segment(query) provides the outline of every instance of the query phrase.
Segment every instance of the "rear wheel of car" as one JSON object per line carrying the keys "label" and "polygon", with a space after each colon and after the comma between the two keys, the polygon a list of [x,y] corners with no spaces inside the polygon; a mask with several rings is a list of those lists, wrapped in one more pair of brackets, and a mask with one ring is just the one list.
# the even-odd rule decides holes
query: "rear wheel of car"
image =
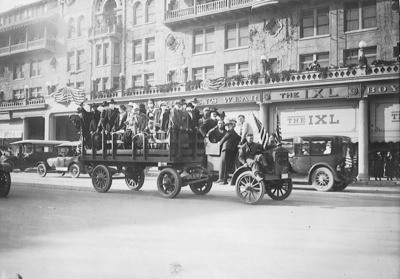
{"label": "rear wheel of car", "polygon": [[324,192],[328,191],[332,189],[334,185],[334,179],[333,174],[331,170],[325,167],[319,167],[313,172],[312,177],[312,185],[316,190]]}
{"label": "rear wheel of car", "polygon": [[10,190],[11,184],[11,177],[9,172],[1,171],[0,172],[0,197],[2,197],[2,198],[7,196]]}
{"label": "rear wheel of car", "polygon": [[43,163],[39,163],[41,164],[38,164],[37,168],[37,172],[39,176],[44,177],[45,177],[47,173],[47,169],[45,164]]}
{"label": "rear wheel of car", "polygon": [[72,178],[78,178],[80,174],[80,169],[78,165],[76,164],[74,164],[70,166],[69,171]]}

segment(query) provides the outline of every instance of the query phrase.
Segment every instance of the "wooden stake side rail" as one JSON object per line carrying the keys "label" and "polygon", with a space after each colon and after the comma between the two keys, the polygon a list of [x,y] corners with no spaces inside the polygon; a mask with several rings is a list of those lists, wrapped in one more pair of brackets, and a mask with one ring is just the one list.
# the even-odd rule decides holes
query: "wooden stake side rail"
{"label": "wooden stake side rail", "polygon": [[[105,134],[102,134],[102,143],[100,151],[95,148],[87,149],[83,148],[82,153],[82,158],[85,163],[116,163],[120,164],[127,163],[127,164],[138,163],[145,164],[149,166],[157,166],[158,163],[185,164],[185,163],[201,165],[202,160],[205,153],[204,139],[197,131],[192,133],[176,131],[170,134],[168,139],[162,140],[155,142],[149,142],[145,134],[139,134],[134,136],[130,148],[122,148],[123,143],[117,140],[116,134],[113,135],[111,140],[107,142]],[[92,137],[92,147],[95,145]]]}

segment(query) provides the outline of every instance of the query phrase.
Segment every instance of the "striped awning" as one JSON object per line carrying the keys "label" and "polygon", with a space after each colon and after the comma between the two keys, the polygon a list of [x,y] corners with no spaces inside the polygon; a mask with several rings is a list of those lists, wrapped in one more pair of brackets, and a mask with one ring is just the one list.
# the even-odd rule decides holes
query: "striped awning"
{"label": "striped awning", "polygon": [[276,0],[253,0],[252,3],[252,9],[258,8],[264,6],[273,4],[277,4],[279,2]]}

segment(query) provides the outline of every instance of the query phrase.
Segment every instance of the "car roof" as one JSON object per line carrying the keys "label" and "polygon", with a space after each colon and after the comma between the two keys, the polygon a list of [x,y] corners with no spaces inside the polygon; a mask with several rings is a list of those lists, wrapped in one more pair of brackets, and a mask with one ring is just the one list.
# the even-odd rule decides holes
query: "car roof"
{"label": "car roof", "polygon": [[345,140],[351,141],[351,138],[346,136],[334,135],[303,135],[301,136],[297,136],[283,139],[283,141],[286,141],[291,140],[295,138],[312,139],[322,140],[326,139],[337,138],[341,138]]}
{"label": "car roof", "polygon": [[74,141],[70,142],[67,142],[57,145],[57,147],[70,147],[68,146],[74,147],[78,146],[81,142],[79,141]]}
{"label": "car roof", "polygon": [[20,140],[22,141],[18,141],[10,143],[12,145],[28,144],[43,145],[58,145],[60,144],[69,142],[69,141],[51,140]]}

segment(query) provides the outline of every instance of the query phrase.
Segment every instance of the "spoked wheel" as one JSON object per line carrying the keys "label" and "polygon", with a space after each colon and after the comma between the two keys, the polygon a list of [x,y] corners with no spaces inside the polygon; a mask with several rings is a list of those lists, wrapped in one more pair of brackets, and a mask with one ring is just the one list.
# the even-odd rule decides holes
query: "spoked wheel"
{"label": "spoked wheel", "polygon": [[312,179],[312,185],[316,190],[325,192],[331,190],[334,185],[334,180],[332,171],[325,167],[319,167],[313,172]]}
{"label": "spoked wheel", "polygon": [[179,174],[175,169],[169,168],[164,168],[160,173],[157,179],[157,186],[158,190],[162,196],[168,198],[172,198],[176,197],[179,193],[181,189],[181,178]]}
{"label": "spoked wheel", "polygon": [[0,197],[6,197],[8,194],[10,190],[11,184],[11,177],[9,172],[1,171],[0,172]]}
{"label": "spoked wheel", "polygon": [[197,183],[190,185],[190,188],[194,194],[199,195],[205,195],[211,190],[213,182],[210,178],[208,181],[204,182]]}
{"label": "spoked wheel", "polygon": [[349,183],[341,181],[342,182],[335,182],[333,187],[333,191],[341,191],[345,189],[348,185]]}
{"label": "spoked wheel", "polygon": [[41,164],[38,164],[37,168],[37,172],[39,176],[44,177],[45,177],[47,173],[47,169],[44,163],[39,163]]}
{"label": "spoked wheel", "polygon": [[207,178],[207,181],[191,184],[189,186],[193,193],[197,195],[205,195],[211,190],[213,182],[209,172],[204,168],[199,166],[198,166],[187,169],[187,171],[191,177],[191,179],[197,179],[195,180],[203,179]]}
{"label": "spoked wheel", "polygon": [[98,192],[103,193],[107,192],[110,188],[112,184],[112,175],[110,169],[106,166],[102,165],[98,165],[93,169],[92,176],[92,182],[94,189]]}
{"label": "spoked wheel", "polygon": [[291,194],[292,190],[292,183],[291,179],[287,179],[289,180],[283,180],[276,182],[272,182],[267,185],[266,190],[267,193],[272,199],[277,200],[283,200],[285,199]]}
{"label": "spoked wheel", "polygon": [[262,180],[261,182],[256,179],[252,171],[244,171],[238,178],[236,182],[236,192],[238,197],[244,202],[248,204],[257,204],[263,199],[265,191],[264,187],[264,183]]}
{"label": "spoked wheel", "polygon": [[141,168],[134,169],[132,168],[127,168],[125,176],[125,181],[127,186],[132,190],[138,190],[143,186],[145,178],[145,173],[143,169]]}
{"label": "spoked wheel", "polygon": [[72,178],[78,178],[80,174],[81,171],[80,170],[79,166],[77,164],[73,164],[72,166],[71,164],[69,171]]}

